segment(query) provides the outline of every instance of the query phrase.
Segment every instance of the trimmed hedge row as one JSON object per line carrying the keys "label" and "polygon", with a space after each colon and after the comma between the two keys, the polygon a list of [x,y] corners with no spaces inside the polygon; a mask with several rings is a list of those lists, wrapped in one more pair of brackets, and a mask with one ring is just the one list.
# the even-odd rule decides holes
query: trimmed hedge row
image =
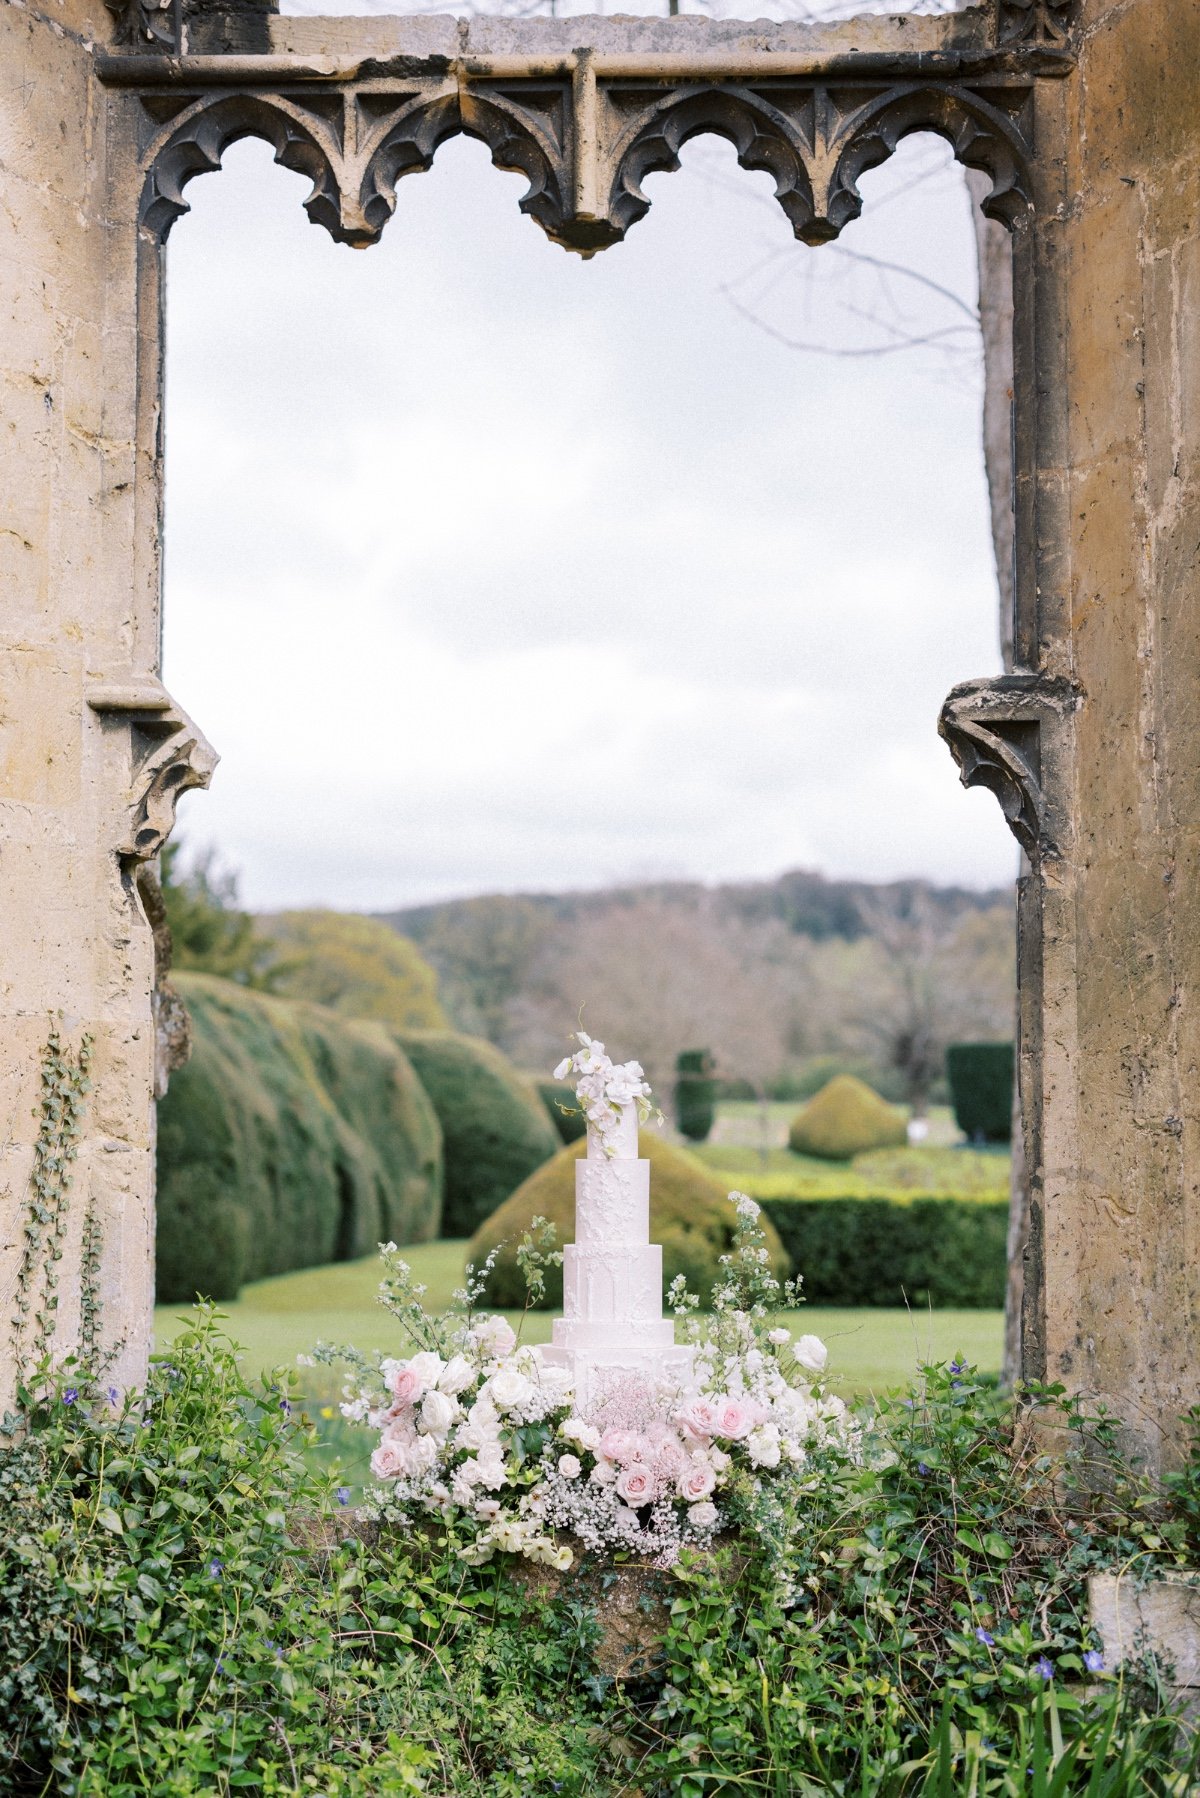
{"label": "trimmed hedge row", "polygon": [[539,1095],[496,1048],[482,1039],[440,1031],[395,1032],[395,1038],[412,1063],[435,1109],[443,1133],[445,1177],[442,1234],[448,1237],[469,1236],[538,1167],[551,1158],[560,1147],[560,1138]]}
{"label": "trimmed hedge row", "polygon": [[914,1305],[969,1309],[1001,1308],[1005,1300],[1008,1202],[927,1196],[910,1198],[901,1203],[886,1198],[768,1199],[763,1202],[810,1302],[845,1307]]}
{"label": "trimmed hedge row", "polygon": [[971,1141],[1004,1142],[1011,1140],[1014,1073],[1014,1046],[1012,1042],[983,1041],[950,1044],[946,1051],[946,1067],[956,1121],[966,1137]]}
{"label": "trimmed hedge row", "polygon": [[190,1061],[173,1075],[158,1112],[157,1293],[161,1302],[188,1302],[200,1293],[218,1300],[235,1298],[243,1281],[368,1254],[384,1237],[412,1243],[437,1236],[441,1210],[442,1142],[435,1111],[406,1057],[381,1025],[340,1017],[320,1007],[268,997],[215,977],[180,972],[173,977],[192,1017],[193,1049]]}

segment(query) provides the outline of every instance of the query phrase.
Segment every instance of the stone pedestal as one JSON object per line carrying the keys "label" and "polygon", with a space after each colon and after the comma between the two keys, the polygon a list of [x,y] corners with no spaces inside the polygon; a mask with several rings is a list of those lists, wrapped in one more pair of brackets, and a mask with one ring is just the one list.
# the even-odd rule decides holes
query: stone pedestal
{"label": "stone pedestal", "polygon": [[1142,1581],[1132,1574],[1097,1574],[1089,1580],[1089,1617],[1102,1642],[1106,1666],[1111,1671],[1151,1650],[1168,1670],[1172,1689],[1190,1716],[1200,1715],[1200,1572],[1164,1572]]}

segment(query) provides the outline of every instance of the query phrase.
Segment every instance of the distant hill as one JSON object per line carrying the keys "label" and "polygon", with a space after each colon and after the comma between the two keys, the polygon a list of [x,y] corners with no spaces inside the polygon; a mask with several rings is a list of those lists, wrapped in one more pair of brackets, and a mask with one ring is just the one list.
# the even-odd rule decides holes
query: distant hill
{"label": "distant hill", "polygon": [[583,1007],[583,1024],[621,1055],[637,1054],[665,1097],[680,1049],[704,1047],[716,1054],[724,1072],[761,1089],[789,1089],[825,1060],[865,1073],[893,1096],[919,1100],[940,1082],[945,1042],[961,1037],[1006,1037],[1011,1033],[1014,989],[1014,907],[1012,890],[975,891],[917,880],[887,883],[833,880],[798,869],[772,880],[707,886],[686,882],[651,882],[591,891],[486,895],[381,914],[382,920],[417,943],[438,974],[440,1000],[457,1028],[487,1037],[526,1069],[548,1069],[558,1059]]}
{"label": "distant hill", "polygon": [[748,922],[778,920],[790,931],[819,943],[835,936],[849,942],[874,934],[879,909],[902,918],[923,904],[947,922],[1011,902],[1011,888],[980,890],[941,886],[919,879],[887,883],[835,880],[807,870],[791,870],[769,881],[705,885],[693,882],[667,881],[562,893],[523,893],[450,900],[377,915],[400,933],[422,944],[442,933],[446,925],[476,913],[481,904],[496,910],[510,906],[515,914],[532,909],[551,919],[567,922],[627,908],[643,900],[693,910],[699,906],[716,915]]}

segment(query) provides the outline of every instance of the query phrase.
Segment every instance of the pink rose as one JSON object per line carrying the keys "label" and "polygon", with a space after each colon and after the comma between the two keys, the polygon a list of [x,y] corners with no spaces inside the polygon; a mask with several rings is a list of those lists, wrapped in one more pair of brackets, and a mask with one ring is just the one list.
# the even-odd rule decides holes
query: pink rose
{"label": "pink rose", "polygon": [[656,1472],[668,1484],[672,1484],[687,1463],[688,1457],[683,1446],[677,1437],[670,1435],[663,1441],[654,1454],[652,1464]]}
{"label": "pink rose", "polygon": [[633,1462],[623,1468],[616,1481],[617,1494],[632,1508],[639,1508],[652,1502],[656,1492],[656,1483],[650,1469],[642,1463]]}
{"label": "pink rose", "polygon": [[617,1428],[610,1428],[604,1432],[599,1445],[599,1453],[606,1459],[622,1465],[636,1458],[638,1438],[634,1432]]}
{"label": "pink rose", "polygon": [[372,1474],[379,1479],[395,1479],[404,1475],[409,1471],[407,1446],[403,1441],[395,1438],[385,1438],[373,1452],[370,1462]]}
{"label": "pink rose", "polygon": [[719,1406],[714,1434],[729,1440],[740,1440],[747,1436],[753,1428],[756,1420],[752,1406],[732,1398],[726,1398]]}
{"label": "pink rose", "polygon": [[397,1405],[411,1407],[424,1390],[426,1382],[410,1366],[402,1365],[393,1370],[388,1382],[393,1398]]}
{"label": "pink rose", "polygon": [[710,1463],[701,1456],[693,1456],[687,1468],[680,1474],[678,1482],[678,1490],[681,1497],[690,1504],[705,1499],[715,1489],[716,1483],[715,1473]]}
{"label": "pink rose", "polygon": [[708,1438],[717,1432],[717,1425],[719,1402],[698,1396],[689,1402],[679,1414],[679,1422],[696,1437]]}

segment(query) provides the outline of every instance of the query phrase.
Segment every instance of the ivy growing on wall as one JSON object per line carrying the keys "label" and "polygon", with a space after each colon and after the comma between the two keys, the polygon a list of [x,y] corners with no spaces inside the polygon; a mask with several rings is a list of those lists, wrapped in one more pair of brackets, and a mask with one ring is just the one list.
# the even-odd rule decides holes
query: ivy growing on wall
{"label": "ivy growing on wall", "polygon": [[[35,1367],[49,1356],[55,1333],[59,1301],[59,1267],[64,1254],[70,1192],[89,1086],[92,1037],[85,1033],[77,1050],[65,1043],[59,1024],[52,1022],[41,1062],[38,1134],[22,1231],[22,1247],[10,1333],[14,1359],[20,1369]],[[81,1303],[79,1359],[92,1374],[99,1372],[101,1229],[90,1200],[83,1220],[80,1263]]]}

